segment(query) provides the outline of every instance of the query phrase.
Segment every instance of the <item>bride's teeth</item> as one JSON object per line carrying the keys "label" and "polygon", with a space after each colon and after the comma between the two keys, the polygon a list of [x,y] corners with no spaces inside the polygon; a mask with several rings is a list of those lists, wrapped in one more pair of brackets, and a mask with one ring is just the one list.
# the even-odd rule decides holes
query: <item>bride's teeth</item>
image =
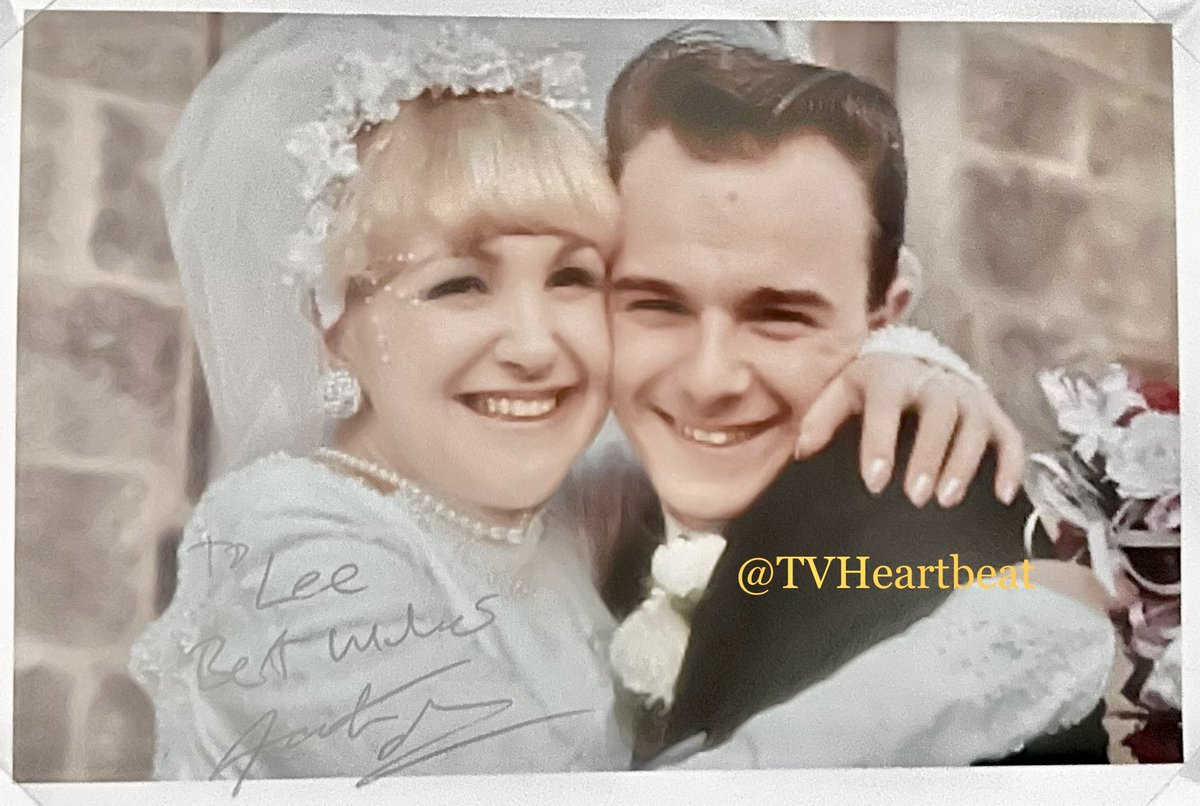
{"label": "bride's teeth", "polygon": [[493,416],[519,418],[534,418],[543,416],[553,410],[557,405],[557,400],[554,396],[547,398],[532,400],[490,397],[482,398],[476,405],[476,410],[483,414]]}

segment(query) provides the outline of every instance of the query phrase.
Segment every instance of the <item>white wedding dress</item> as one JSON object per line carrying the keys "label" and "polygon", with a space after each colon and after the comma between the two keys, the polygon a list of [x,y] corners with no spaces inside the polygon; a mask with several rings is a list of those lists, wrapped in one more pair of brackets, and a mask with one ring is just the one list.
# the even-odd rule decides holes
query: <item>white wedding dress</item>
{"label": "white wedding dress", "polygon": [[630,744],[616,720],[606,647],[614,624],[594,587],[589,545],[561,495],[540,514],[541,537],[516,546],[471,537],[437,518],[415,516],[398,495],[387,495],[313,460],[276,453],[224,477],[208,489],[190,521],[180,548],[177,592],[169,608],[140,638],[131,654],[131,670],[154,697],[157,730],[154,772],[156,779],[223,779],[346,776],[360,778],[403,773],[500,773],[620,769],[628,767]]}
{"label": "white wedding dress", "polygon": [[[345,776],[369,780],[378,775],[504,773],[628,769],[631,754],[630,715],[618,713],[606,650],[615,624],[596,592],[592,558],[627,515],[643,506],[649,492],[619,437],[599,440],[541,515],[541,539],[520,545],[486,542],[409,510],[403,502],[312,460],[275,453],[212,484],[191,518],[181,546],[177,592],[169,608],[134,645],[130,669],[153,696],[156,712],[155,778],[168,780]],[[724,744],[703,751],[694,740],[669,751],[658,765],[685,769],[958,765],[1007,755],[1037,736],[1080,721],[1095,706],[1104,688],[1116,644],[1105,618],[1053,590],[957,590],[930,616],[864,652],[819,683],[748,721]]]}

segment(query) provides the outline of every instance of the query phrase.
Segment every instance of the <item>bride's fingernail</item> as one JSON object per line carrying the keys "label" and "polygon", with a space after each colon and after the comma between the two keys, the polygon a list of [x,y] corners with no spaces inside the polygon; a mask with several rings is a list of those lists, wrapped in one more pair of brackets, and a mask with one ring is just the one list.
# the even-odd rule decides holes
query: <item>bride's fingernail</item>
{"label": "bride's fingernail", "polygon": [[919,508],[922,507],[927,503],[932,492],[933,480],[929,473],[921,473],[913,483],[909,493],[909,497],[913,504]]}
{"label": "bride's fingernail", "polygon": [[945,508],[958,503],[960,498],[959,493],[962,488],[962,484],[958,478],[948,478],[940,487],[937,494],[939,505]]}
{"label": "bride's fingernail", "polygon": [[877,494],[882,491],[886,484],[889,472],[888,462],[881,458],[876,458],[869,465],[865,480],[867,487],[873,494]]}
{"label": "bride's fingernail", "polygon": [[1003,486],[1000,492],[1000,500],[1007,505],[1011,505],[1015,499],[1019,490],[1019,485],[1011,482]]}

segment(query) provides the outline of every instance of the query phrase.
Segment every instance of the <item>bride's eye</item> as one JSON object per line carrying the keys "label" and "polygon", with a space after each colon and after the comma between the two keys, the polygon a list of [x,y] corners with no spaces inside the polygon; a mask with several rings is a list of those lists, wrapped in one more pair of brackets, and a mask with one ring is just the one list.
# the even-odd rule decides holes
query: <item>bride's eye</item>
{"label": "bride's eye", "polygon": [[474,292],[487,292],[487,285],[480,276],[468,275],[453,278],[434,285],[425,292],[423,296],[425,300],[434,300],[448,296],[466,294]]}
{"label": "bride's eye", "polygon": [[599,288],[601,279],[592,271],[578,266],[568,266],[555,271],[547,281],[547,285],[552,288],[569,287],[579,287],[589,289]]}

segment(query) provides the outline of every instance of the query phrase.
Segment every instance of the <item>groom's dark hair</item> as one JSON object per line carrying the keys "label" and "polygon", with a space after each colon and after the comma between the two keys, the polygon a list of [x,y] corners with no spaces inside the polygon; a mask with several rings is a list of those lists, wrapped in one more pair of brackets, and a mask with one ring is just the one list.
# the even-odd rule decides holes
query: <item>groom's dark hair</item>
{"label": "groom's dark hair", "polygon": [[606,127],[609,171],[618,183],[628,155],[648,133],[667,127],[687,153],[704,161],[749,160],[764,157],[789,138],[811,132],[825,137],[856,167],[866,184],[876,225],[870,249],[868,303],[872,309],[882,304],[897,271],[897,262],[904,231],[907,174],[899,116],[892,100],[884,90],[850,73],[773,57],[752,48],[732,46],[714,37],[660,38],[624,67],[607,96]]}

